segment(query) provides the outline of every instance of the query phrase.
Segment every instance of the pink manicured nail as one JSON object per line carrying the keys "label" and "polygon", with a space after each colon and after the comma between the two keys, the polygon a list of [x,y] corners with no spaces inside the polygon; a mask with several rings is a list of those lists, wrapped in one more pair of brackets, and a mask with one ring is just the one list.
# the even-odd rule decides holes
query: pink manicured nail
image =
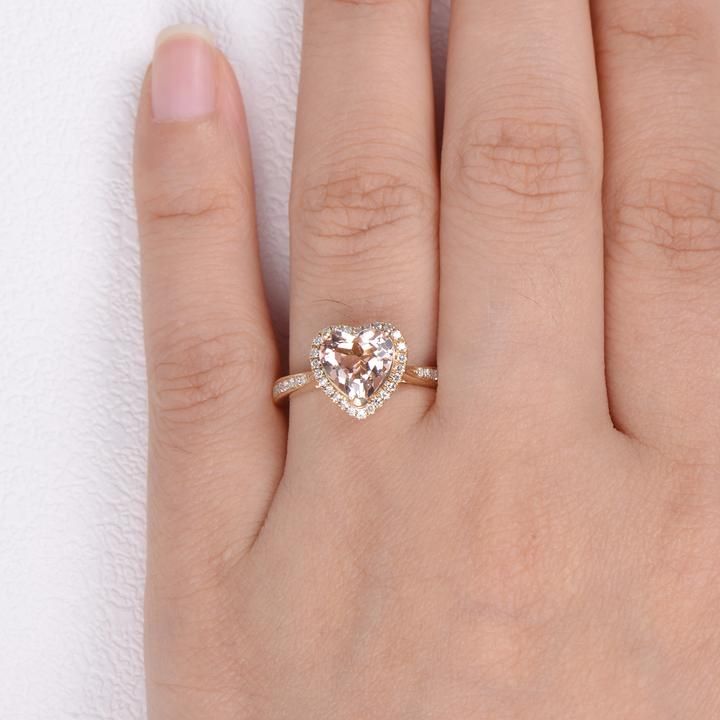
{"label": "pink manicured nail", "polygon": [[216,92],[216,60],[212,37],[208,31],[201,27],[192,25],[180,25],[166,29],[158,36],[152,68],[152,107],[154,119],[161,122],[194,120],[210,114],[215,110]]}

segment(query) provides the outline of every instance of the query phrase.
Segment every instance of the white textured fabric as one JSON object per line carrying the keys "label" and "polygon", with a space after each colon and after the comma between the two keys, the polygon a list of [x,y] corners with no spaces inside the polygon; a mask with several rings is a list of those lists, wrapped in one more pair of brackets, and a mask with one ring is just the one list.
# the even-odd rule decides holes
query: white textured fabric
{"label": "white textured fabric", "polygon": [[[210,27],[238,73],[246,101],[255,163],[262,256],[276,328],[283,337],[287,320],[287,208],[301,33],[302,0],[2,0],[0,16],[0,489],[0,719],[5,720],[132,720],[144,717],[141,602],[144,571],[145,393],[138,279],[138,257],[131,183],[132,128],[137,95],[157,30],[178,22],[198,22]],[[435,3],[433,44],[439,67],[442,62],[449,1]]]}

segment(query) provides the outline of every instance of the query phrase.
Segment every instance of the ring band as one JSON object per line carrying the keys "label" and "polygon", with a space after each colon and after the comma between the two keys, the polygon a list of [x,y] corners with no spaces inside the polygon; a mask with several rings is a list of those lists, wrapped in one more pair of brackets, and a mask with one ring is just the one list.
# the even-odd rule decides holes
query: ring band
{"label": "ring band", "polygon": [[434,367],[407,365],[407,346],[400,331],[389,323],[376,322],[358,327],[342,325],[327,327],[314,338],[310,352],[310,370],[281,377],[274,382],[272,390],[273,402],[278,403],[292,394],[303,390],[319,388],[338,406],[355,419],[364,419],[375,413],[394,392],[399,384],[415,385],[436,388],[438,383],[438,370]]}
{"label": "ring band", "polygon": [[[313,383],[314,377],[312,370],[281,377],[273,383],[273,399],[275,403],[279,403],[290,395],[299,391],[310,389],[316,389],[320,387],[317,383]],[[437,388],[437,369],[433,367],[406,366],[405,372],[399,382],[433,388]]]}

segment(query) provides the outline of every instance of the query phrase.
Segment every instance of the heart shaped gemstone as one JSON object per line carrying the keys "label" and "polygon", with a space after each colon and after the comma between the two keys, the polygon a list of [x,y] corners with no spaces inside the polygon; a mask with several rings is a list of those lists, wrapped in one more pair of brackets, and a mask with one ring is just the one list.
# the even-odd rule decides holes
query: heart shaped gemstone
{"label": "heart shaped gemstone", "polygon": [[331,328],[329,333],[319,345],[318,360],[323,372],[335,388],[341,392],[355,406],[364,406],[384,383],[392,367],[395,355],[395,348],[389,330],[369,326],[357,329],[344,327]]}

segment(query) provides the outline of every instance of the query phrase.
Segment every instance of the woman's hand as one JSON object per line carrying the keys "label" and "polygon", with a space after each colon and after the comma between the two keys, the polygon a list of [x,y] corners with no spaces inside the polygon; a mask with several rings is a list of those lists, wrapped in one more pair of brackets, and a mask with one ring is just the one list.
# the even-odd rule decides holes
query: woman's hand
{"label": "woman's hand", "polygon": [[177,29],[162,36],[143,93],[137,128],[136,181],[141,240],[150,404],[149,535],[146,653],[151,720],[325,719],[716,719],[720,714],[720,10],[717,0],[594,0],[592,18],[585,0],[454,0],[441,162],[436,151],[426,0],[307,0],[291,209],[291,372],[306,370],[311,339],[325,325],[387,320],[403,330],[413,364],[439,365],[439,391],[404,386],[365,423],[350,419],[317,390],[292,397],[289,419],[271,403],[270,385],[281,372],[263,294],[255,235],[250,153],[240,94],[227,60],[193,29]]}

